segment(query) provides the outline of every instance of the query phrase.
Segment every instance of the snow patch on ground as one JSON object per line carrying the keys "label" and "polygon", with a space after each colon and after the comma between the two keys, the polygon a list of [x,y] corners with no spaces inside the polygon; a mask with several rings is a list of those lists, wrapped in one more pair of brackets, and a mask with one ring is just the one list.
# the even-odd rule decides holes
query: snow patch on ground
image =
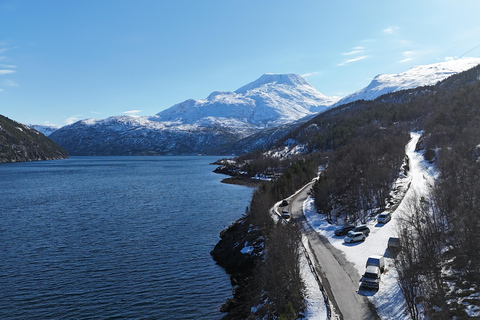
{"label": "snow patch on ground", "polygon": [[245,243],[245,244],[244,248],[241,249],[241,253],[244,254],[248,254],[246,253],[250,254],[254,251],[254,247],[252,246],[248,246],[247,244],[249,243]]}
{"label": "snow patch on ground", "polygon": [[[305,285],[305,303],[306,301],[305,319],[312,320],[321,320],[328,319],[328,313],[326,304],[324,300],[322,292],[316,279],[309,263],[305,255],[302,253],[300,260],[300,273]],[[305,236],[303,234],[302,239],[304,247],[308,247],[307,241]]]}

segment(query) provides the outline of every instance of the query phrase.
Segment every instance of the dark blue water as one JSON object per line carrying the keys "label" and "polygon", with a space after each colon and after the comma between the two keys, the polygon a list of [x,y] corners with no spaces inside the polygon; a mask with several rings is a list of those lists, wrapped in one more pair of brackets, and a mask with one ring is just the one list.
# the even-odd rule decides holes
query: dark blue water
{"label": "dark blue water", "polygon": [[243,214],[253,191],[245,187],[221,184],[222,176],[210,172],[215,168],[207,165],[218,157],[75,157],[65,160],[8,164],[0,164],[0,319],[221,319],[219,308],[232,293],[228,275],[214,263],[209,254],[219,239],[219,232]]}

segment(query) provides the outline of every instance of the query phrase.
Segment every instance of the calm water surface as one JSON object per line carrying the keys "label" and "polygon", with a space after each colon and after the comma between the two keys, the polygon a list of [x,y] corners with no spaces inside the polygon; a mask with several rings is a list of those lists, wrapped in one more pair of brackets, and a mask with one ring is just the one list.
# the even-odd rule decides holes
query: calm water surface
{"label": "calm water surface", "polygon": [[219,308],[232,293],[228,276],[211,258],[209,253],[219,239],[219,232],[242,215],[251,198],[252,189],[219,183],[223,176],[210,172],[215,168],[208,165],[219,157],[73,157],[67,160],[6,164],[0,166],[0,319],[221,319]]}

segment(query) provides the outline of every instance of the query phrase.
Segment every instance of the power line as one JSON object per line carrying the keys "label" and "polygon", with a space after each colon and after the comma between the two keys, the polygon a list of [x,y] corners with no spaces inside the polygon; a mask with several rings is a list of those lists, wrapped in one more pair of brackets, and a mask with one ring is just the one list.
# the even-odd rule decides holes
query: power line
{"label": "power line", "polygon": [[461,58],[472,51],[480,47],[480,44],[478,44],[478,45],[471,49],[466,52],[459,57],[460,58]]}
{"label": "power line", "polygon": [[[456,45],[450,48],[445,52],[440,55],[434,59],[429,64],[433,63],[439,59],[440,58],[451,52],[453,50],[457,48],[469,40],[479,35],[480,35],[480,29],[479,31],[465,39]],[[459,57],[462,57],[472,51],[478,47],[477,45],[475,48],[471,49]]]}

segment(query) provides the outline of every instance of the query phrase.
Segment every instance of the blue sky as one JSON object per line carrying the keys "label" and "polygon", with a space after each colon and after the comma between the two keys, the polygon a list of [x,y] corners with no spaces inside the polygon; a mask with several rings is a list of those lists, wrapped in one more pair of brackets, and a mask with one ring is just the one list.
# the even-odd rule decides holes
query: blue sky
{"label": "blue sky", "polygon": [[400,1],[380,0],[307,1],[261,0],[168,0],[0,0],[0,114],[24,123],[64,125],[80,119],[109,117],[115,115],[152,115],[190,98],[203,100],[213,91],[233,91],[267,73],[297,73],[303,75],[318,90],[328,96],[344,96],[363,88],[378,74],[403,72],[414,66],[444,61],[449,58],[480,57],[480,0],[408,0]]}

